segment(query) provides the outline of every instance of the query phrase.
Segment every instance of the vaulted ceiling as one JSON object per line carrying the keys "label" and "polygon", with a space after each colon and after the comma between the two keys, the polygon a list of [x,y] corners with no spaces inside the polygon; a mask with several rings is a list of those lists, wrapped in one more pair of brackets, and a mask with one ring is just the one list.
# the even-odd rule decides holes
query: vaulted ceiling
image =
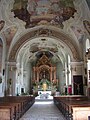
{"label": "vaulted ceiling", "polygon": [[[88,27],[90,27],[90,14],[89,8],[87,2],[84,0],[33,0],[1,0],[0,3],[0,20],[6,21],[5,22],[5,24],[3,28],[0,32],[0,34],[4,35],[8,50],[7,52],[8,54],[8,58],[13,59],[13,55],[15,54],[15,58],[17,55],[17,61],[22,61],[25,63],[30,62],[28,61],[35,62],[41,55],[42,57],[43,52],[55,63],[59,61],[64,62],[65,62],[67,55],[72,55],[72,53],[76,51],[79,55],[80,56],[80,60],[82,60],[83,55],[82,54],[82,46],[84,42],[85,39],[90,37],[90,28],[88,30]],[[54,32],[54,30],[61,34],[62,33],[66,36],[67,36],[68,40],[66,40],[62,39],[62,35],[58,37],[55,36],[58,36],[56,32],[52,34],[52,29]],[[27,33],[35,34],[31,37],[27,37]],[[25,36],[26,37],[28,38],[24,40]],[[69,42],[69,37],[71,40]],[[38,31],[36,33],[35,29],[36,30]],[[41,27],[40,29],[38,28]],[[43,30],[41,29],[44,28]],[[74,49],[76,50],[71,50]]]}

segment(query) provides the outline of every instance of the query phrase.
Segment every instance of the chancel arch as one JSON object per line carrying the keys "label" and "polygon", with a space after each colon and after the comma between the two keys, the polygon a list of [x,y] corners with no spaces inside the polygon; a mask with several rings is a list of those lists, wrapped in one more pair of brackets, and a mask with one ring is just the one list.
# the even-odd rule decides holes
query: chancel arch
{"label": "chancel arch", "polygon": [[[39,81],[40,77],[41,71],[46,71],[48,74],[50,81],[51,82],[56,82],[60,88],[61,90],[63,85],[67,80],[67,84],[69,83],[68,81],[70,70],[73,70],[68,68],[67,64],[65,67],[65,61],[68,65],[67,55],[70,55],[70,58],[71,62],[81,62],[81,57],[78,46],[73,41],[73,39],[62,32],[57,30],[57,28],[55,28],[55,31],[53,27],[47,28],[47,26],[40,26],[38,27],[33,29],[29,31],[25,34],[19,39],[17,41],[13,46],[11,50],[10,52],[9,50],[10,55],[9,53],[8,62],[13,63],[17,62],[16,63],[16,74],[18,75],[14,78],[18,81],[20,85],[21,83],[21,88],[25,88],[25,89],[28,88],[28,92],[32,91],[31,88],[32,90],[33,81]],[[42,54],[44,57],[44,52],[48,60],[48,61],[51,60],[51,63],[49,62],[46,65],[45,63],[40,66],[39,67],[39,63],[36,62],[41,58],[42,58]],[[33,78],[33,68],[35,67],[35,74]],[[18,66],[18,62],[20,63],[19,67],[17,67]],[[16,90],[12,90],[15,92],[16,91],[17,93],[17,88]],[[62,71],[60,72],[62,73],[58,73],[57,71]],[[28,65],[28,64],[30,65],[30,70]],[[73,74],[73,72],[72,71],[71,78]],[[66,72],[62,72],[64,69],[65,71]],[[16,58],[19,58],[19,61],[17,61],[18,59]],[[18,84],[16,81],[17,87],[18,85]],[[76,72],[75,70],[75,74],[77,74]],[[13,85],[15,83],[14,81]],[[25,81],[26,78],[26,83]],[[64,75],[65,73],[65,77]],[[64,82],[63,80],[64,78]],[[26,88],[24,87],[26,86]],[[30,89],[29,87],[30,85]],[[25,58],[27,59],[24,59]],[[11,67],[12,69],[12,66]],[[58,67],[59,66],[61,67]],[[20,90],[19,91],[20,93]]]}

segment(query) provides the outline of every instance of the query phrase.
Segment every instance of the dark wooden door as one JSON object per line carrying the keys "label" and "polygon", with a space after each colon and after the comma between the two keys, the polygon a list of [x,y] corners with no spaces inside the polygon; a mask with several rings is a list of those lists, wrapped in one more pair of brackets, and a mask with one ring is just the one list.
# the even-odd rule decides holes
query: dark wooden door
{"label": "dark wooden door", "polygon": [[74,94],[77,95],[83,95],[83,79],[82,75],[76,75],[74,76],[73,77],[73,83],[74,89],[73,87],[74,91]]}

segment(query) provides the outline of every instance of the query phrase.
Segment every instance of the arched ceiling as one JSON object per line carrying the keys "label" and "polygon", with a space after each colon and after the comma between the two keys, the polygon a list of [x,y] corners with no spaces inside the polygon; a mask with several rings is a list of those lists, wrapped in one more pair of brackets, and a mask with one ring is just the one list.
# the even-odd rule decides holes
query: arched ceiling
{"label": "arched ceiling", "polygon": [[[85,41],[85,36],[89,36],[90,30],[87,29],[87,26],[89,26],[90,15],[88,6],[85,0],[56,0],[7,0],[1,0],[0,3],[0,20],[6,21],[5,22],[5,24],[0,32],[0,33],[6,41],[7,48],[9,48],[7,52],[8,54],[8,58],[7,60],[15,61],[16,59],[21,62],[36,61],[44,51],[47,56],[51,56],[53,62],[59,62],[57,61],[65,62],[66,58],[68,54],[73,58],[70,59],[82,60],[83,55],[82,54],[82,46],[84,39]],[[42,31],[42,29],[44,25],[44,29]],[[39,29],[39,28],[40,26],[43,26]]]}
{"label": "arched ceiling", "polygon": [[[62,33],[61,31],[58,31],[47,26],[40,26],[42,27],[38,26],[40,27],[36,27],[36,30],[35,28],[28,32],[17,41],[11,50],[9,57],[9,61],[16,61],[17,56],[19,51],[24,45],[26,46],[26,48],[24,47],[25,49],[24,50],[28,48],[28,51],[32,53],[33,55],[35,52],[42,51],[49,51],[53,53],[53,54],[58,53],[58,54],[62,53],[63,54],[64,52],[64,56],[67,52],[67,55],[70,54],[71,58],[76,60],[80,61],[80,56],[79,49],[77,45],[75,45],[75,41],[73,41],[73,39],[67,35]],[[27,43],[27,44],[25,45],[25,43]],[[28,44],[27,42],[29,42]],[[29,46],[27,45],[29,44]]]}
{"label": "arched ceiling", "polygon": [[[20,50],[18,54],[18,60],[24,62],[24,64],[25,64],[30,61],[31,62],[35,64],[36,61],[41,58],[44,52],[45,54],[52,62],[52,63],[56,63],[61,61],[63,63],[65,62],[66,58],[65,59],[66,54],[69,54],[68,51],[66,53],[65,46],[66,45],[64,45],[55,39],[47,37],[40,37],[33,39],[25,44]],[[22,57],[19,57],[20,56]]]}

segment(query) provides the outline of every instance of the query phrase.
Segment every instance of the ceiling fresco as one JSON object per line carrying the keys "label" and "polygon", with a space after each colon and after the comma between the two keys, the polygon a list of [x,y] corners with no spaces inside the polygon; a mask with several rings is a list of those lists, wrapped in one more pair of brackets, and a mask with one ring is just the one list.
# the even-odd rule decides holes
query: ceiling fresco
{"label": "ceiling fresco", "polygon": [[31,46],[29,51],[33,53],[37,52],[38,51],[50,51],[54,53],[58,52],[58,49],[56,45],[54,44],[50,45],[49,43],[44,42],[42,43],[33,43]]}
{"label": "ceiling fresco", "polygon": [[12,11],[13,11],[15,15],[14,17],[17,17],[22,20],[26,22],[26,28],[33,27],[39,24],[44,24],[59,25],[59,27],[63,28],[63,22],[71,18],[71,17],[74,18],[74,14],[76,11],[74,7],[73,0],[21,0],[23,1],[19,0],[15,0],[15,1]]}
{"label": "ceiling fresco", "polygon": [[[2,13],[0,17],[0,27],[1,25],[0,31],[3,35],[5,40],[6,40],[7,50],[9,50],[10,54],[8,59],[11,61],[15,61],[18,54],[24,58],[22,59],[35,60],[42,55],[42,52],[45,52],[46,56],[52,56],[53,53],[53,57],[50,57],[55,61],[58,57],[63,61],[67,60],[65,58],[68,53],[71,57],[73,52],[74,54],[72,58],[78,61],[81,57],[82,60],[82,55],[77,54],[77,51],[79,51],[82,49],[82,45],[80,49],[78,48],[79,44],[85,40],[83,36],[86,35],[84,34],[90,35],[90,16],[87,8],[88,6],[89,5],[85,5],[85,1],[83,0],[7,0],[1,0],[0,5],[0,6],[3,5],[0,8],[0,13]],[[23,48],[21,53],[15,52],[20,49],[21,49],[21,44],[22,46],[24,42],[28,42],[27,43],[26,47]],[[2,12],[2,8],[6,11]],[[32,28],[30,29],[24,29],[26,28]],[[29,45],[28,46],[29,39],[30,41]],[[57,44],[56,40],[59,41]],[[60,42],[61,45],[59,45],[59,42]],[[27,56],[25,58],[24,55],[25,55]],[[73,45],[74,43],[75,47]],[[7,48],[11,47],[10,48],[10,49]],[[34,38],[39,38],[37,39]]]}

